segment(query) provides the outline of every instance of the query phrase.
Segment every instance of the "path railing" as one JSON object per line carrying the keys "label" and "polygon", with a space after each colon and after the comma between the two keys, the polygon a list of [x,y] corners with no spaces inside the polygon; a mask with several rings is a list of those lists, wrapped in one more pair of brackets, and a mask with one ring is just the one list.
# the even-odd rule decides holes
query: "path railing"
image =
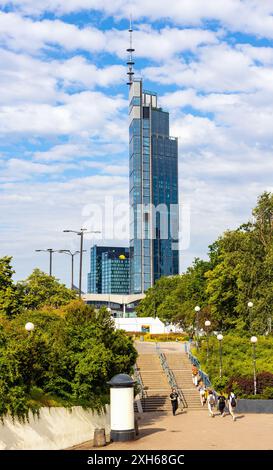
{"label": "path railing", "polygon": [[145,411],[145,398],[149,397],[148,396],[143,383],[141,375],[137,366],[138,365],[134,365],[134,377],[136,381],[139,388],[139,392],[140,400],[142,400],[141,405],[142,408],[144,408],[143,411]]}
{"label": "path railing", "polygon": [[198,373],[203,383],[204,383],[205,387],[210,388],[212,387],[209,377],[206,373],[202,371],[200,363],[196,357],[188,350],[188,356],[192,364],[197,367],[198,371]]}
{"label": "path railing", "polygon": [[156,342],[156,351],[159,357],[161,365],[164,371],[168,381],[171,388],[175,388],[177,391],[179,397],[180,403],[181,403],[183,408],[187,408],[188,406],[187,402],[181,389],[179,389],[173,372],[170,368],[169,366],[165,355],[161,350],[160,346]]}

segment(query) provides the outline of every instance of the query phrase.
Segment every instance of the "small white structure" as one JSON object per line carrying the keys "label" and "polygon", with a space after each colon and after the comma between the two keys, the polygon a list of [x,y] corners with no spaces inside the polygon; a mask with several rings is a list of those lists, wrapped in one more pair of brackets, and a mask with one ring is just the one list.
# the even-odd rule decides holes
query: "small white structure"
{"label": "small white structure", "polygon": [[135,438],[134,409],[134,381],[128,374],[118,374],[111,379],[108,383],[111,387],[110,389],[111,429],[111,441],[128,441]]}
{"label": "small white structure", "polygon": [[147,332],[153,334],[161,334],[173,332],[182,332],[183,330],[175,326],[170,324],[166,325],[157,317],[156,318],[150,317],[137,317],[135,318],[114,318],[116,329],[122,329],[128,332],[141,332],[145,333]]}

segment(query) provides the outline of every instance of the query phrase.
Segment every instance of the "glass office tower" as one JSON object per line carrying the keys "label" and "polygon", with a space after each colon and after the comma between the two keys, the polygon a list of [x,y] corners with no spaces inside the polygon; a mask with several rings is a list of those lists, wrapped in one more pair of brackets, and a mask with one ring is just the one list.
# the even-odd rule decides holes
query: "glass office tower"
{"label": "glass office tower", "polygon": [[[90,250],[90,271],[88,274],[88,286],[87,293],[117,293],[128,294],[129,292],[128,280],[129,276],[129,251],[128,247],[111,247],[94,245]],[[118,280],[120,275],[120,283]]]}
{"label": "glass office tower", "polygon": [[102,279],[102,293],[121,294],[129,294],[129,251],[127,247],[121,255],[116,251],[110,251],[102,253],[102,263],[101,267]]}
{"label": "glass office tower", "polygon": [[179,274],[178,227],[178,139],[169,136],[169,113],[158,107],[156,94],[152,92],[143,90],[142,80],[135,79],[130,82],[129,101],[129,119],[130,187],[130,293],[144,293],[159,277]]}

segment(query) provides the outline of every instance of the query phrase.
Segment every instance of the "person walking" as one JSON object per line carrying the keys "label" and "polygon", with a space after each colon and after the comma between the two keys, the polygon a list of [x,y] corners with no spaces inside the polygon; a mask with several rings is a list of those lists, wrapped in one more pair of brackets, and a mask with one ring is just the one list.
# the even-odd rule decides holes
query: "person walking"
{"label": "person walking", "polygon": [[214,411],[214,409],[216,402],[215,396],[212,390],[209,390],[208,395],[207,403],[208,403],[209,416],[213,417],[215,416]]}
{"label": "person walking", "polygon": [[178,408],[178,394],[175,388],[172,388],[172,390],[170,396],[172,407],[172,411],[174,417],[175,415],[175,413]]}
{"label": "person walking", "polygon": [[202,406],[204,406],[206,402],[206,389],[203,383],[201,382],[200,386],[199,387],[200,401]]}
{"label": "person walking", "polygon": [[232,417],[233,421],[236,421],[235,408],[236,410],[237,402],[236,395],[231,391],[228,397],[228,404],[229,412]]}
{"label": "person walking", "polygon": [[225,416],[226,399],[226,398],[223,394],[223,392],[221,392],[219,396],[218,394],[218,407],[222,418],[223,417]]}
{"label": "person walking", "polygon": [[194,385],[195,385],[195,381],[196,381],[195,377],[197,376],[198,372],[198,370],[196,366],[194,364],[192,367],[192,380]]}

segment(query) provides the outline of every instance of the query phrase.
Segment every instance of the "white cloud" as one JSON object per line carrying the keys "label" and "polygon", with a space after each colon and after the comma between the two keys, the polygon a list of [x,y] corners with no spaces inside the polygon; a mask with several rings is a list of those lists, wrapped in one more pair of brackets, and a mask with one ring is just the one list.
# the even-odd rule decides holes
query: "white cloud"
{"label": "white cloud", "polygon": [[[103,124],[107,127],[107,122],[119,117],[118,115],[120,110],[127,106],[127,102],[120,97],[109,97],[99,92],[89,92],[85,91],[74,95],[67,95],[63,96],[63,103],[58,105],[28,103],[14,106],[5,105],[0,108],[0,134],[15,133],[27,133],[40,136],[49,134],[56,135],[78,134],[83,136],[100,136]],[[105,136],[107,136],[107,128]]]}
{"label": "white cloud", "polygon": [[227,44],[223,43],[219,45],[206,46],[199,49],[198,56],[188,63],[181,61],[174,60],[167,62],[161,67],[154,66],[148,67],[144,70],[144,76],[154,81],[164,84],[174,84],[184,87],[191,87],[199,89],[199,90],[221,92],[225,91],[230,92],[236,92],[241,91],[246,92],[253,91],[263,86],[260,67],[255,66],[249,56],[242,51],[231,47]]}
{"label": "white cloud", "polygon": [[[62,228],[78,228],[87,220],[82,212],[87,203],[103,204],[105,196],[114,195],[117,203],[128,201],[128,168],[126,158],[128,143],[127,98],[114,93],[112,86],[125,83],[125,65],[109,65],[107,53],[115,54],[124,62],[129,34],[117,26],[105,31],[94,26],[91,12],[86,12],[86,23],[82,26],[66,22],[64,18],[48,20],[42,16],[43,11],[54,11],[57,15],[86,8],[95,8],[118,19],[127,16],[128,4],[125,0],[110,1],[96,0],[17,0],[16,4],[21,13],[0,14],[0,43],[5,49],[0,50],[0,84],[2,91],[0,98],[0,132],[4,149],[1,153],[1,219],[6,221],[1,233],[1,253],[15,253],[20,277],[25,276],[30,269],[38,264],[47,269],[47,258],[31,254],[35,248],[78,248],[78,240],[63,235]],[[137,57],[148,59],[148,66],[143,70],[144,78],[155,82],[155,92],[160,84],[159,103],[170,112],[171,134],[179,136],[181,202],[191,203],[192,241],[189,250],[182,253],[184,269],[194,256],[204,256],[207,246],[227,228],[236,227],[247,219],[259,193],[272,187],[273,155],[272,117],[273,67],[273,48],[244,43],[239,44],[225,36],[224,29],[272,37],[272,2],[228,0],[223,1],[181,0],[172,2],[133,0],[134,17],[139,20],[134,36]],[[170,18],[170,24],[160,29],[155,25],[149,25],[149,19]],[[57,275],[64,276],[64,260],[60,258],[54,260]],[[204,22],[208,19],[220,20],[215,34]],[[41,14],[34,19],[22,13]]]}
{"label": "white cloud", "polygon": [[[49,50],[55,47],[61,47],[67,51],[75,51],[82,50],[90,52],[106,52],[114,54],[125,60],[128,43],[128,31],[115,29],[103,31],[90,26],[80,28],[73,24],[69,24],[59,20],[34,20],[23,17],[16,13],[0,13],[0,42],[11,50],[18,51],[27,51],[35,55],[40,50]],[[157,30],[146,24],[140,24],[134,34],[134,44],[137,56],[158,60],[169,58],[178,53],[187,50],[193,51],[202,44],[214,44],[218,42],[217,34],[212,31],[199,29],[182,29],[167,27]],[[74,70],[81,67],[83,76],[88,64],[79,62],[75,59],[75,63],[71,64]],[[112,69],[119,76],[121,68],[113,65]],[[65,72],[70,76],[69,66]],[[105,84],[105,76],[102,76],[102,83]],[[88,72],[90,76],[90,67]]]}
{"label": "white cloud", "polygon": [[170,2],[163,0],[132,0],[129,2],[126,0],[117,0],[114,2],[111,0],[58,0],[33,0],[0,0],[0,5],[4,5],[11,4],[20,11],[30,14],[41,14],[46,11],[50,11],[56,13],[57,15],[84,10],[90,11],[95,10],[101,11],[108,15],[113,15],[117,18],[124,18],[128,19],[132,12],[134,20],[139,20],[145,18],[152,20],[157,20],[162,18],[166,18],[176,23],[184,25],[199,25],[208,20],[215,20],[220,22],[232,31],[239,31],[254,34],[258,36],[273,38],[273,6],[271,0],[246,0],[242,1],[238,0],[198,0],[178,0]]}

